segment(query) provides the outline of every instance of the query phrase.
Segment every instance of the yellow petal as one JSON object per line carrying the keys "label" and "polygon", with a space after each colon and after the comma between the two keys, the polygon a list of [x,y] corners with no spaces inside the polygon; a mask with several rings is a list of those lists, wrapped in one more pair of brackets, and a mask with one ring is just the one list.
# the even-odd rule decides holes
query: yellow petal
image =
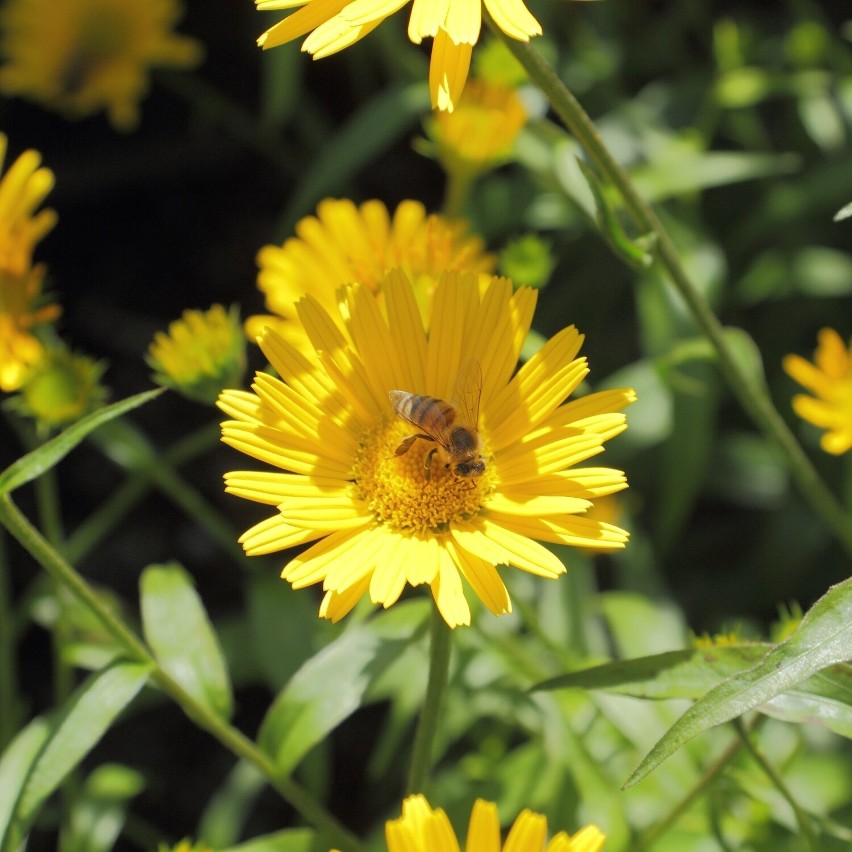
{"label": "yellow petal", "polygon": [[[446,550],[442,549],[438,575],[431,584],[432,595],[445,622],[452,628],[462,625],[470,625],[470,610],[463,591],[460,574],[455,563]],[[442,848],[430,846],[429,848]]]}
{"label": "yellow petal", "polygon": [[239,540],[248,556],[263,555],[282,550],[311,541],[318,538],[323,534],[308,530],[298,529],[291,526],[278,514],[265,520],[243,533]]}
{"label": "yellow petal", "polygon": [[465,44],[455,44],[443,28],[440,28],[434,38],[430,61],[429,84],[432,107],[451,112],[461,95],[468,75],[473,45]]}
{"label": "yellow petal", "polygon": [[414,0],[408,27],[408,35],[413,44],[420,44],[424,37],[436,37],[442,24],[445,20],[449,6],[450,0]]}
{"label": "yellow petal", "polygon": [[493,614],[498,615],[512,612],[511,602],[505,585],[498,571],[492,563],[484,560],[458,546],[452,538],[447,541],[446,546],[456,565],[477,596]]}
{"label": "yellow petal", "polygon": [[481,23],[481,0],[450,0],[448,11],[443,26],[454,43],[458,45],[463,44],[472,45],[476,44],[480,33]]}
{"label": "yellow petal", "polygon": [[501,30],[511,37],[521,41],[528,41],[530,36],[541,35],[542,31],[540,24],[532,15],[521,0],[484,0],[487,10]]}
{"label": "yellow petal", "polygon": [[258,40],[258,44],[265,49],[280,45],[311,31],[338,14],[347,4],[348,0],[311,0],[305,6],[267,30]]}

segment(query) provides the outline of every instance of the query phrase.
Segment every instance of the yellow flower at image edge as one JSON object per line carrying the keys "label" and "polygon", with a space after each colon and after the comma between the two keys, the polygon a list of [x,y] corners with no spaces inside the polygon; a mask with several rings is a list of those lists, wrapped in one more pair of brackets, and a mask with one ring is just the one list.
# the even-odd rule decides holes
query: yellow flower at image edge
{"label": "yellow flower at image edge", "polygon": [[154,379],[158,384],[172,388],[201,403],[212,403],[224,387],[241,384],[246,366],[245,339],[240,326],[238,309],[234,306],[227,312],[221,305],[215,304],[206,312],[191,310],[184,311],[182,318],[170,323],[168,334],[159,331],[150,345],[146,360],[155,372]]}
{"label": "yellow flower at image edge", "polygon": [[[516,372],[518,357],[533,316],[537,293],[525,287],[513,292],[510,280],[495,278],[483,292],[475,274],[449,273],[438,284],[428,336],[421,321],[411,282],[399,271],[391,273],[382,285],[382,303],[364,286],[348,287],[340,312],[330,313],[309,296],[298,303],[298,313],[314,351],[301,351],[270,329],[261,337],[261,347],[281,379],[259,372],[251,392],[224,391],[218,404],[232,419],[222,424],[224,442],[280,471],[242,471],[225,474],[228,492],[277,508],[276,513],[249,530],[239,539],[250,556],[316,542],[286,565],[281,575],[297,589],[321,583],[325,592],[319,614],[338,621],[368,592],[373,603],[391,607],[407,585],[428,584],[442,616],[451,627],[471,622],[462,581],[462,577],[492,613],[510,612],[509,594],[495,566],[508,565],[551,579],[565,572],[562,562],[539,541],[602,549],[623,548],[628,535],[616,526],[583,517],[595,498],[626,488],[624,473],[609,468],[575,467],[602,452],[604,443],[627,426],[621,410],[636,397],[631,389],[613,389],[565,402],[588,373],[585,359],[576,357],[583,339],[573,326],[560,331]],[[456,379],[467,364],[478,364],[481,375],[478,426],[485,468],[481,476],[458,476],[434,441],[410,438],[422,430],[395,416],[388,391],[397,390],[453,401]]]}
{"label": "yellow flower at image edge", "polygon": [[815,396],[795,395],[791,404],[798,417],[827,432],[821,437],[821,446],[824,451],[834,455],[840,455],[852,449],[852,340],[848,347],[837,332],[830,328],[824,328],[818,334],[818,345],[812,363],[795,354],[787,355],[783,361],[784,370],[797,382]]}
{"label": "yellow flower at image edge", "polygon": [[[496,804],[480,799],[475,802],[471,813],[465,845],[466,852],[571,852],[597,852],[604,847],[605,836],[595,825],[588,825],[570,837],[566,832],[560,832],[547,842],[547,818],[530,810],[524,810],[517,818],[509,831],[505,844],[501,845],[500,825]],[[440,809],[433,810],[422,794],[407,797],[403,804],[401,817],[386,823],[386,836],[388,852],[460,852],[459,841],[444,811]]]}
{"label": "yellow flower at image edge", "polygon": [[392,269],[401,268],[413,283],[422,318],[427,321],[435,285],[442,272],[456,270],[487,273],[494,270],[493,258],[485,253],[482,239],[467,234],[465,222],[449,220],[437,214],[428,215],[420,201],[403,200],[392,214],[381,201],[371,200],[357,206],[350,200],[328,198],[318,204],[316,215],[303,218],[296,226],[296,236],[288,239],[281,246],[267,245],[258,252],[258,287],[266,298],[266,307],[273,314],[250,317],[245,324],[249,338],[254,341],[268,325],[295,344],[306,345],[296,312],[296,302],[305,295],[312,295],[328,312],[337,312],[337,292],[340,286],[356,280],[378,294],[385,275]]}
{"label": "yellow flower at image edge", "polygon": [[[482,4],[477,0],[413,0],[408,29],[409,40],[418,45],[426,37],[433,38],[429,77],[429,85],[433,108],[452,111],[462,93],[469,70],[472,48],[478,41],[482,20]],[[310,33],[301,49],[318,59],[333,54],[349,46],[368,34],[386,18],[404,6],[409,0],[280,0],[254,0],[260,10],[289,9],[299,5],[303,7],[266,31],[257,41],[265,50]],[[483,0],[484,6],[501,30],[511,38],[525,42],[542,32],[540,25],[521,0]]]}
{"label": "yellow flower at image edge", "polygon": [[[43,345],[32,332],[36,326],[54,321],[61,311],[56,304],[43,304],[42,291],[44,268],[40,265],[32,266],[32,256],[35,246],[55,225],[57,217],[53,210],[35,211],[55,184],[51,170],[40,166],[41,158],[37,151],[29,150],[21,154],[0,179],[0,391],[9,392],[19,389],[29,369],[39,361],[43,353]],[[7,143],[6,135],[0,134],[0,165],[5,158]]]}
{"label": "yellow flower at image edge", "polygon": [[117,129],[130,129],[138,122],[138,102],[147,91],[149,70],[153,67],[192,67],[201,60],[202,46],[195,40],[174,34],[171,30],[181,13],[181,6],[173,0],[9,0],[0,14],[1,45],[6,61],[0,70],[0,91],[9,96],[20,95],[74,117],[84,116],[105,108],[110,121]]}

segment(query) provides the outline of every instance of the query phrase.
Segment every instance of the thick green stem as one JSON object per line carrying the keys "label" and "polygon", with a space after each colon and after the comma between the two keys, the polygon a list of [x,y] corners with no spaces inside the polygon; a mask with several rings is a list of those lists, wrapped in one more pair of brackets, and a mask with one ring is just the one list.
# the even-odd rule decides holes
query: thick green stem
{"label": "thick green stem", "polygon": [[115,641],[122,647],[129,658],[145,663],[152,668],[152,680],[183,709],[190,718],[232,752],[257,767],[273,788],[332,844],[343,852],[361,852],[361,843],[349,832],[318,802],[288,777],[281,776],[274,764],[251,740],[188,693],[161,667],[147,647],[120,618],[103,602],[80,574],[49,544],[16,507],[7,493],[0,498],[0,521],[58,584],[66,588],[96,615]]}
{"label": "thick green stem", "polygon": [[448,681],[452,631],[445,622],[436,605],[433,605],[430,639],[430,660],[426,694],[415,737],[407,790],[409,794],[424,792],[426,782],[431,766],[433,746],[438,727],[443,698]]}
{"label": "thick green stem", "polygon": [[626,172],[611,155],[593,122],[573,95],[536,50],[528,43],[519,42],[506,36],[484,12],[492,30],[508,47],[547,97],[553,109],[565,126],[575,137],[602,176],[618,189],[641,232],[654,234],[656,238],[655,253],[674,286],[687,305],[697,326],[714,347],[721,371],[748,416],[781,450],[799,490],[850,555],[852,555],[852,523],[849,516],[820,478],[810,461],[773,405],[763,385],[739,363],[719,321],[704,297],[685,272],[673,243],[651,206],[642,199]]}
{"label": "thick green stem", "polygon": [[799,832],[807,850],[817,850],[817,846],[810,818],[795,799],[778,771],[766,758],[751,740],[749,731],[744,728],[741,719],[735,719],[732,723],[744,747],[788,803],[793,811],[799,828]]}
{"label": "thick green stem", "polygon": [[22,706],[18,692],[15,659],[15,633],[12,602],[11,572],[7,557],[5,545],[6,541],[5,533],[0,529],[0,671],[4,672],[0,680],[0,753],[17,731]]}

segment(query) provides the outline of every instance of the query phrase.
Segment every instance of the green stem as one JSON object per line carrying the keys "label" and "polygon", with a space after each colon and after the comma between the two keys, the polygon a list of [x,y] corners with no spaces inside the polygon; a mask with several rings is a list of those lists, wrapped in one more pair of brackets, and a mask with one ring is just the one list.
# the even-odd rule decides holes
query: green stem
{"label": "green stem", "polygon": [[5,547],[6,541],[5,533],[0,529],[0,671],[4,672],[0,680],[0,753],[17,731],[22,704],[19,699],[15,660],[15,630],[12,606],[11,571]]}
{"label": "green stem", "polygon": [[426,782],[431,766],[433,745],[438,726],[442,703],[448,680],[452,632],[441,615],[436,605],[433,604],[430,638],[430,660],[426,693],[415,737],[407,790],[409,794],[424,792]]}
{"label": "green stem", "polygon": [[232,752],[257,767],[275,790],[310,823],[323,833],[328,841],[343,852],[362,852],[361,843],[306,791],[289,778],[281,775],[272,761],[249,739],[184,690],[158,663],[146,646],[124,622],[106,606],[85,580],[41,535],[18,509],[9,494],[0,496],[0,521],[56,582],[66,588],[96,615],[116,642],[122,646],[129,658],[145,663],[152,668],[151,679],[184,710],[190,718]]}
{"label": "green stem", "polygon": [[443,215],[448,218],[462,218],[475,175],[461,168],[445,169],[447,177],[444,200],[442,210]]}
{"label": "green stem", "polygon": [[127,479],[100,508],[89,516],[68,539],[66,554],[71,563],[78,562],[126,517],[127,512],[141,500],[152,486],[157,486],[177,505],[204,527],[241,568],[245,568],[245,555],[237,543],[237,535],[233,533],[227,520],[222,517],[190,486],[176,473],[175,468],[211,449],[218,441],[220,433],[219,423],[208,424],[176,443],[163,454],[160,464],[134,469]]}
{"label": "green stem", "polygon": [[727,767],[744,746],[740,738],[733,740],[721,755],[705,769],[702,775],[693,786],[681,799],[677,801],[666,815],[642,834],[632,847],[633,852],[643,852],[670,829],[711,785],[722,771]]}
{"label": "green stem", "polygon": [[751,732],[745,729],[741,719],[734,719],[732,724],[739,737],[742,744],[788,803],[793,811],[799,828],[799,832],[805,844],[806,848],[812,851],[818,849],[810,818],[797,802],[778,771],[766,758],[749,737]]}
{"label": "green stem", "polygon": [[627,207],[643,233],[653,233],[656,238],[655,253],[677,291],[685,301],[696,324],[713,346],[723,375],[749,417],[782,451],[793,478],[802,494],[849,554],[852,555],[852,526],[849,516],[820,478],[812,464],[775,408],[760,381],[741,366],[725,335],[724,330],[706,300],[684,270],[672,241],[653,209],[639,194],[626,172],[612,156],[591,119],[570,91],[530,43],[519,42],[505,35],[484,12],[490,28],[507,46],[547,97],[553,109],[565,126],[575,137],[599,172],[620,191]]}

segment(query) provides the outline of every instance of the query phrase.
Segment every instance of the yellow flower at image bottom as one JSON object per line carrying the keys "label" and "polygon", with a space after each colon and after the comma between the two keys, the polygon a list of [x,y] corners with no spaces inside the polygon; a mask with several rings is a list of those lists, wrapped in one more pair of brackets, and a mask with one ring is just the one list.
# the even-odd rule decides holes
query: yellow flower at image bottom
{"label": "yellow flower at image bottom", "polygon": [[[224,390],[218,405],[232,418],[221,425],[225,443],[279,470],[226,473],[228,492],[277,508],[275,514],[250,529],[239,539],[248,554],[265,554],[314,542],[285,566],[281,576],[296,589],[322,583],[321,616],[337,621],[367,593],[375,604],[391,607],[406,587],[428,584],[442,616],[450,626],[469,624],[471,615],[464,584],[495,614],[510,612],[512,604],[496,565],[509,565],[545,578],[557,578],[566,568],[542,542],[606,549],[624,548],[628,534],[616,526],[583,516],[596,498],[626,488],[624,473],[604,467],[579,467],[604,449],[604,443],[627,427],[621,410],[636,398],[632,389],[613,389],[565,402],[588,373],[585,357],[577,357],[583,338],[573,326],[563,329],[516,371],[520,350],[532,322],[537,293],[525,287],[514,292],[510,280],[494,278],[483,292],[475,274],[447,273],[436,289],[429,333],[424,330],[411,283],[402,272],[391,273],[382,285],[382,306],[366,286],[351,285],[339,312],[330,313],[310,296],[296,306],[313,351],[301,351],[270,329],[261,337],[261,348],[280,378],[258,373],[251,392]],[[453,399],[458,375],[472,372],[476,379],[475,395],[448,405],[460,426],[472,410],[477,419],[466,428],[481,440],[472,453],[483,462],[475,475],[458,475],[439,437],[439,412]],[[396,416],[389,391],[434,398],[408,407],[409,421]]]}
{"label": "yellow flower at image bottom", "polygon": [[818,345],[812,363],[795,354],[787,355],[783,361],[783,368],[792,378],[807,390],[812,391],[813,397],[802,394],[794,396],[792,403],[795,413],[805,421],[826,431],[820,441],[823,451],[835,455],[844,454],[852,448],[852,340],[848,347],[835,329],[825,328],[818,333]]}
{"label": "yellow flower at image bottom", "polygon": [[258,252],[258,287],[265,296],[267,308],[272,314],[249,317],[246,323],[248,337],[254,341],[268,325],[295,344],[304,345],[304,334],[298,322],[295,304],[303,295],[312,295],[327,311],[336,312],[338,308],[337,292],[341,286],[357,281],[379,294],[385,275],[392,269],[401,268],[413,284],[424,322],[428,321],[432,296],[438,279],[443,272],[455,270],[488,273],[494,270],[494,258],[485,252],[482,239],[467,233],[465,223],[428,213],[421,202],[406,199],[391,213],[381,201],[371,200],[357,206],[350,200],[329,198],[319,202],[315,216],[304,217],[296,226],[296,235],[279,246],[267,245]]}
{"label": "yellow flower at image bottom", "polygon": [[[499,28],[509,37],[526,42],[532,36],[541,35],[543,29],[521,0],[413,0],[407,34],[411,42],[419,45],[426,36],[433,39],[429,75],[429,87],[433,107],[452,112],[461,95],[468,75],[472,50],[480,35],[483,5]],[[301,49],[317,59],[330,55],[350,46],[371,32],[385,19],[407,4],[407,0],[281,0],[254,0],[259,10],[291,9],[296,6],[303,7],[270,28],[257,41],[265,50],[310,33]]]}
{"label": "yellow flower at image bottom", "polygon": [[[547,841],[547,822],[545,816],[525,809],[515,821],[502,845],[498,812],[494,803],[478,799],[472,808],[464,852],[597,852],[604,847],[605,836],[595,825],[588,825],[570,837],[564,830]],[[415,795],[407,798],[403,803],[401,818],[386,822],[386,837],[388,852],[460,852],[460,843],[443,809],[432,809],[423,795]]]}
{"label": "yellow flower at image bottom", "polygon": [[192,67],[202,59],[201,43],[170,31],[183,11],[175,0],[8,0],[0,14],[0,44],[7,61],[0,69],[0,91],[7,96],[23,96],[73,117],[84,116],[105,108],[112,126],[124,130],[132,128],[138,121],[138,103],[147,91],[149,70],[154,67]]}

